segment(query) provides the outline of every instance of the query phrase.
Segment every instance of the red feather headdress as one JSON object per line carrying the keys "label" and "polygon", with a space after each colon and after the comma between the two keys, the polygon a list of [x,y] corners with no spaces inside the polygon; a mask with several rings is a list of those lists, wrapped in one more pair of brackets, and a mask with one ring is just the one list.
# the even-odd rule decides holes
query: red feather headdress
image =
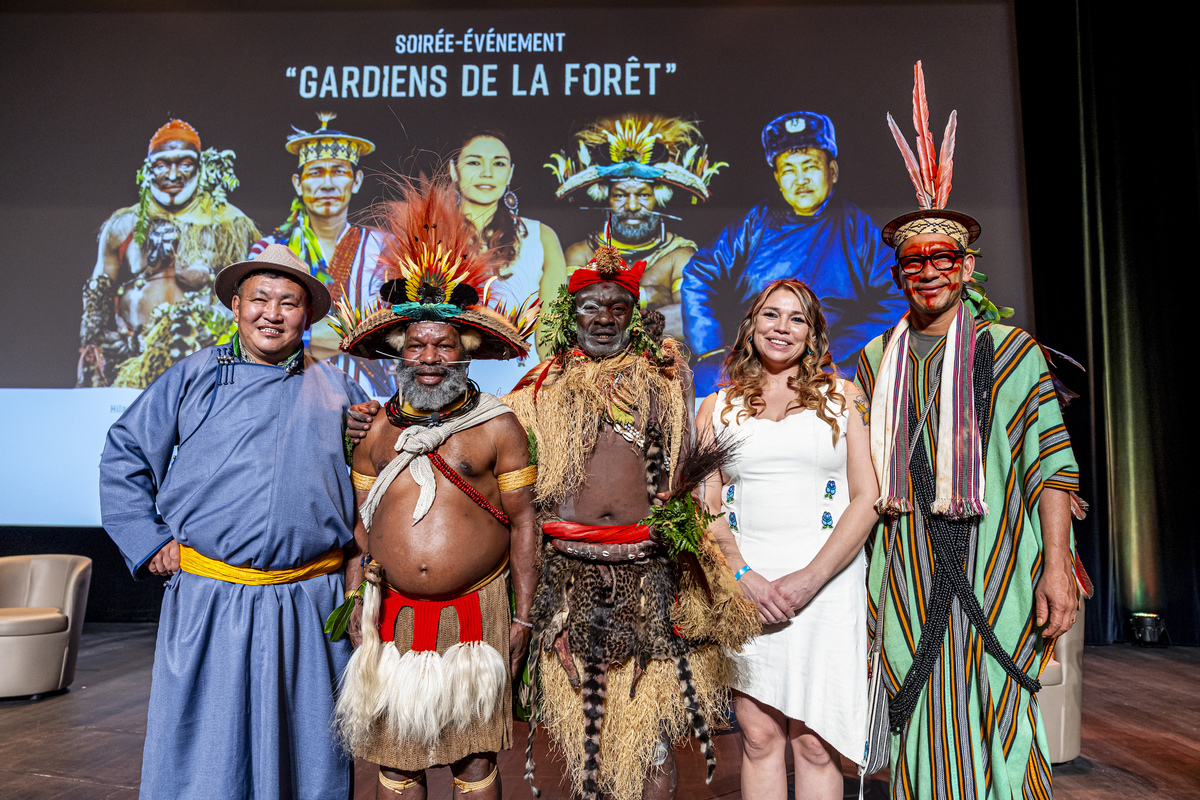
{"label": "red feather headdress", "polygon": [[[889,223],[883,231],[883,239],[889,246],[898,247],[908,238],[919,233],[941,233],[957,240],[964,248],[978,236],[980,231],[978,223],[967,215],[946,209],[953,173],[953,158],[956,138],[957,110],[951,112],[943,137],[940,153],[935,153],[934,138],[929,126],[929,113],[922,64],[919,60],[914,67],[913,122],[917,135],[915,156],[891,114],[887,114],[888,124],[914,186],[920,211],[905,214]],[[925,220],[921,225],[912,225],[918,220]]]}

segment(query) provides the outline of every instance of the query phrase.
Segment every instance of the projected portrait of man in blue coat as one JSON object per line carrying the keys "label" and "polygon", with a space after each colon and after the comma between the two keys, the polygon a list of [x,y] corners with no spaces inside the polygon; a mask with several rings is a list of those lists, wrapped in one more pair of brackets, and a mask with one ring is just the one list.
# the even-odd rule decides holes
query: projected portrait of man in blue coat
{"label": "projected portrait of man in blue coat", "polygon": [[868,215],[852,203],[835,195],[838,177],[837,148],[833,123],[826,115],[801,110],[776,118],[762,131],[762,143],[784,204],[774,199],[754,207],[738,225],[727,228],[711,243],[693,256],[684,269],[681,289],[685,340],[698,360],[695,371],[697,397],[714,391],[727,346],[733,343],[738,323],[755,294],[772,281],[782,278],[802,279],[821,299],[828,324],[830,350],[840,370],[852,372],[864,345],[901,317],[908,306],[890,278],[894,256]]}

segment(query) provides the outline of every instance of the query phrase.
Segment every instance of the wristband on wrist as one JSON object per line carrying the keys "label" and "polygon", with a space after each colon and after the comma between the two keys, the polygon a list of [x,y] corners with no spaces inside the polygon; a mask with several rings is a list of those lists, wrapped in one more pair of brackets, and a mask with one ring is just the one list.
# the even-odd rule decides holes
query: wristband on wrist
{"label": "wristband on wrist", "polygon": [[740,579],[746,572],[751,571],[751,567],[748,565],[746,565],[741,568],[735,573],[735,581],[740,581]]}
{"label": "wristband on wrist", "polygon": [[532,623],[524,621],[513,615],[513,621],[522,626],[527,628],[532,629],[533,627]]}

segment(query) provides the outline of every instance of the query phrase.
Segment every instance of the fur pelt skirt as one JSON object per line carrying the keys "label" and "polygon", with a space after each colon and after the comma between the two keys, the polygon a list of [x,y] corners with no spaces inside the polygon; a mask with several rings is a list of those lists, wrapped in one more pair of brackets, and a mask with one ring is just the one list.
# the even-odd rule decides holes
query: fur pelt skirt
{"label": "fur pelt skirt", "polygon": [[512,733],[511,689],[508,664],[510,616],[507,571],[477,591],[482,633],[479,641],[464,641],[466,630],[475,624],[448,604],[437,617],[436,650],[414,651],[414,633],[419,641],[417,614],[411,606],[401,607],[395,617],[395,634],[391,641],[380,641],[379,629],[390,630],[391,620],[382,620],[384,581],[368,572],[368,585],[364,596],[363,644],[356,650],[343,675],[335,713],[341,739],[354,756],[395,770],[412,771],[451,764],[471,754],[496,752],[511,747]]}
{"label": "fur pelt skirt", "polygon": [[[632,564],[600,564],[563,555],[547,543],[542,551],[543,569],[530,621],[534,624],[535,721],[546,728],[565,763],[575,796],[592,799],[605,792],[617,800],[641,798],[643,782],[654,768],[656,746],[691,734],[697,738],[708,761],[710,781],[715,765],[710,728],[723,725],[728,704],[729,661],[721,645],[737,649],[757,628],[757,618],[736,587],[719,550],[706,548],[690,566],[661,554]],[[533,778],[532,748],[527,748],[527,776]]]}

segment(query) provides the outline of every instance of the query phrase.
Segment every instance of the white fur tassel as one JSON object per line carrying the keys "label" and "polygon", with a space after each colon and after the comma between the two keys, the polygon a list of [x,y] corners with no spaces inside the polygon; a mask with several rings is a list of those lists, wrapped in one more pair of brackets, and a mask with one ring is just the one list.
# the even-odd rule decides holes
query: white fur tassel
{"label": "white fur tassel", "polygon": [[446,687],[449,710],[449,722],[462,731],[473,723],[490,721],[501,705],[508,669],[503,657],[494,647],[482,642],[460,643],[450,647],[444,655]]}
{"label": "white fur tassel", "polygon": [[425,747],[434,747],[448,721],[449,703],[443,660],[435,651],[408,652],[398,657],[396,647],[388,647],[391,653],[381,671],[379,705],[385,717],[390,733],[398,739],[414,741]]}
{"label": "white fur tassel", "polygon": [[377,628],[377,619],[383,594],[376,585],[368,582],[365,588],[362,619],[362,644],[353,653],[340,679],[338,698],[335,707],[335,721],[342,740],[350,753],[367,742],[374,723],[378,716],[377,701],[379,686],[379,675],[378,664],[382,647]]}

